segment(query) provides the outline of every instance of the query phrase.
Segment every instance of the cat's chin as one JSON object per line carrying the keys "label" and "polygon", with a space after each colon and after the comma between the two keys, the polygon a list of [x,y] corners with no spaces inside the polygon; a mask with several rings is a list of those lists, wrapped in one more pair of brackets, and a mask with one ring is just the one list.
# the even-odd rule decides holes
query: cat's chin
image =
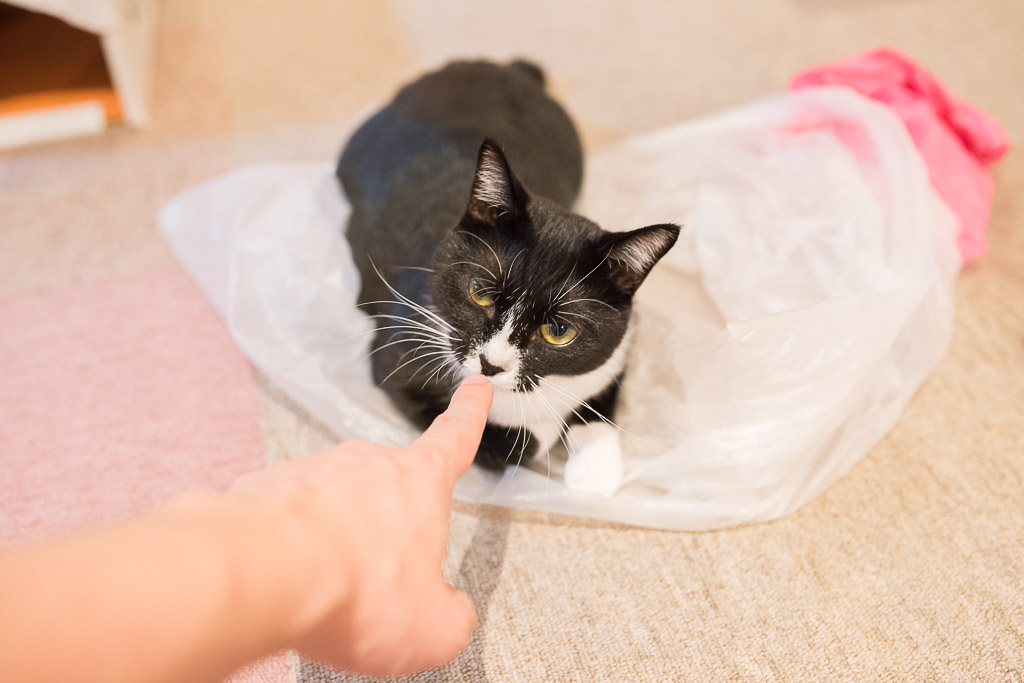
{"label": "cat's chin", "polygon": [[519,384],[516,378],[510,374],[504,378],[501,374],[489,377],[488,379],[496,391],[502,391],[508,393],[515,393],[519,391]]}
{"label": "cat's chin", "polygon": [[[485,377],[491,384],[495,392],[501,392],[509,394],[522,392],[522,388],[517,378],[510,373],[499,373],[499,374]],[[460,381],[465,378],[475,374],[479,374],[479,369],[467,368],[464,364],[461,368],[461,373]]]}

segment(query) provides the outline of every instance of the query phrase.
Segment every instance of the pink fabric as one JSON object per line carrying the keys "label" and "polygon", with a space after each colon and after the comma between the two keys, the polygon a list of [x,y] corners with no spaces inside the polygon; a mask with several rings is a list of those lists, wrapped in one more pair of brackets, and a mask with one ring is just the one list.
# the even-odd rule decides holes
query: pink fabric
{"label": "pink fabric", "polygon": [[234,345],[224,325],[198,289],[181,270],[176,270],[0,302],[0,543],[48,535],[144,512],[176,492],[202,487],[222,488],[238,475],[264,465],[258,392],[250,365]]}
{"label": "pink fabric", "polygon": [[948,91],[922,67],[905,55],[893,49],[883,48],[799,73],[792,79],[790,87],[796,89],[826,85],[842,85],[891,106],[904,122],[928,168],[932,184],[960,219],[961,227],[957,245],[965,262],[980,256],[987,248],[985,233],[989,219],[993,190],[993,179],[987,167],[1000,158],[1008,148],[1007,136],[995,120],[964,102]]}

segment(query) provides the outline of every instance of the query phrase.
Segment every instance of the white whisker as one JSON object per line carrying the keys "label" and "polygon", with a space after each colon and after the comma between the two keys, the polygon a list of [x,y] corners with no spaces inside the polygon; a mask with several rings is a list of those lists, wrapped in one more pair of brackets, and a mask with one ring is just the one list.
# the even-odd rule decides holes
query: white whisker
{"label": "white whisker", "polygon": [[474,262],[465,261],[461,261],[448,264],[452,266],[459,265],[468,265],[477,267],[487,272],[494,281],[498,279],[491,270],[481,264]]}
{"label": "white whisker", "polygon": [[[571,392],[549,380],[545,385],[558,393],[590,411],[602,421],[610,426],[631,437],[650,445],[660,448],[665,446],[649,440],[626,430],[616,423],[608,418],[591,406],[585,401],[574,395]],[[572,411],[586,423],[587,421],[574,410]]]}
{"label": "white whisker", "polygon": [[389,340],[400,334],[414,334],[426,338],[439,341],[443,341],[451,339],[443,335],[440,335],[436,333],[432,333],[428,330],[418,327],[406,325],[391,325],[375,328],[375,331],[401,330],[389,335]]}
{"label": "white whisker", "polygon": [[605,306],[610,309],[616,312],[619,312],[619,310],[606,302],[596,299],[588,298],[579,298],[568,301],[562,302],[561,303],[562,306],[567,306],[574,303],[583,302],[590,302],[599,304]]}
{"label": "white whisker", "polygon": [[[392,370],[385,378],[381,380],[380,384],[384,384],[387,380],[397,372],[408,365],[424,357],[425,356],[416,356],[411,359],[402,363]],[[442,353],[440,352],[432,352],[432,354],[425,354],[428,355],[432,355],[435,353]]]}
{"label": "white whisker", "polygon": [[425,348],[433,350],[444,351],[450,351],[445,345],[439,344],[431,344],[426,342],[425,341],[412,349],[407,350],[398,358],[397,362],[401,362],[411,353],[417,353]]}
{"label": "white whisker", "polygon": [[[362,358],[359,362],[360,364],[380,351],[395,345],[405,343],[420,343],[414,350],[418,350],[424,347],[435,346],[438,348],[444,348],[440,343],[431,343],[433,340],[425,340],[421,338],[411,338],[407,339],[399,339],[388,342],[375,349]],[[399,360],[405,357],[409,352],[406,352]]]}
{"label": "white whisker", "polygon": [[525,248],[519,250],[515,256],[510,264],[507,275],[506,274],[506,279],[511,276],[514,267],[517,261],[522,254],[527,250]]}
{"label": "white whisker", "polygon": [[[539,388],[538,383],[530,380],[537,392],[535,397],[541,401],[542,405],[555,419],[561,426],[558,437],[568,453],[572,453],[572,449],[566,439],[568,437],[576,446],[577,451],[580,445],[572,433],[567,422],[543,395]],[[550,479],[550,453],[548,453],[548,476]]]}
{"label": "white whisker", "polygon": [[500,259],[495,251],[487,242],[477,235],[464,230],[460,230],[455,233],[461,233],[473,237],[485,245],[491,252],[499,268],[500,273],[504,278],[504,271]]}
{"label": "white whisker", "polygon": [[602,265],[607,261],[608,257],[607,254],[598,264],[572,286],[567,290],[558,292],[553,302],[559,302],[563,297],[567,295],[577,287],[592,274]]}
{"label": "white whisker", "polygon": [[[432,322],[439,323],[448,329],[455,332],[451,325],[447,324],[439,317],[429,311],[423,312],[425,310],[418,306],[413,306],[413,312],[420,315],[424,315],[427,319],[427,323]],[[416,321],[412,318],[401,315],[396,315],[392,313],[374,313],[366,316],[372,319],[380,317],[389,317],[394,319],[427,327],[426,323]],[[365,306],[373,303],[384,304],[395,304],[401,306],[407,306],[411,305],[402,301],[369,301],[358,305]],[[435,328],[430,329],[443,334],[443,331]]]}
{"label": "white whisker", "polygon": [[[544,399],[538,388],[536,383],[531,379],[527,379],[537,392],[532,398],[530,402],[532,411],[535,418],[539,423],[539,419],[536,416],[536,407],[548,410],[555,418],[560,420],[560,418]],[[545,449],[546,465],[546,478],[550,481],[551,466],[550,445]],[[564,430],[560,429],[558,437],[565,445],[563,434]]]}
{"label": "white whisker", "polygon": [[[410,383],[420,372],[433,368],[435,364],[439,363],[443,365],[446,359],[448,352],[446,349],[439,352],[433,352],[416,357],[423,358],[424,362],[409,378]],[[431,375],[428,374],[427,380],[424,381],[423,388],[428,383]]]}
{"label": "white whisker", "polygon": [[[599,323],[591,317],[583,314],[574,313],[562,311],[554,316],[555,319],[565,316],[569,316],[574,317],[581,318],[588,321],[596,327],[599,327]],[[566,320],[564,321],[567,323],[570,321]]]}
{"label": "white whisker", "polygon": [[[531,433],[525,426],[525,411],[523,403],[522,392],[515,391],[520,411],[520,425],[516,440],[518,441],[520,433],[522,436],[522,444],[520,447],[520,453],[512,473],[509,477],[514,477],[519,467],[522,462],[527,444],[527,440]],[[515,442],[513,442],[512,450],[515,450]]]}
{"label": "white whisker", "polygon": [[388,289],[403,302],[410,306],[421,313],[452,330],[452,326],[437,315],[399,292],[389,283],[386,280],[371,259],[371,265],[378,276]]}
{"label": "white whisker", "polygon": [[438,377],[438,381],[442,381],[439,373],[447,367],[453,366],[457,366],[457,360],[451,355],[449,350],[449,353],[446,357],[442,358],[442,361],[434,371],[427,379],[421,387],[422,390],[434,377]]}
{"label": "white whisker", "polygon": [[430,326],[425,323],[401,316],[385,314],[376,314],[368,316],[371,319],[386,319],[404,322],[419,329],[429,332],[448,339],[455,339],[443,331]]}

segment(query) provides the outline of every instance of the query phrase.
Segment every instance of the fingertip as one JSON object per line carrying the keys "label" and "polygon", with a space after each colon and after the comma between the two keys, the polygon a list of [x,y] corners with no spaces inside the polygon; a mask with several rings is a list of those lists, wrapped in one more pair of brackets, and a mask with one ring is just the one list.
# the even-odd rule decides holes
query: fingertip
{"label": "fingertip", "polygon": [[443,415],[449,431],[458,433],[472,441],[472,450],[475,452],[481,438],[493,400],[493,386],[483,375],[475,375],[465,379],[453,395],[448,408]]}
{"label": "fingertip", "polygon": [[493,397],[493,389],[487,379],[480,374],[468,378],[456,389],[446,410],[439,415],[415,443],[410,446],[414,449],[426,448],[440,457],[449,465],[450,483],[454,486],[455,481],[472,463],[484,432]]}
{"label": "fingertip", "polygon": [[474,404],[485,411],[489,411],[490,405],[493,399],[493,386],[485,376],[478,374],[465,378],[453,395],[449,409],[457,404]]}

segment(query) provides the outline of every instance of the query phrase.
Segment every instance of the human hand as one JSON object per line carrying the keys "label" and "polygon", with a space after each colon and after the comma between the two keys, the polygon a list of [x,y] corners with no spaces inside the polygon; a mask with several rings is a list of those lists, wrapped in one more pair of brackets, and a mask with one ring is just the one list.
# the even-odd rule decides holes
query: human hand
{"label": "human hand", "polygon": [[440,665],[454,657],[467,643],[476,625],[476,612],[468,596],[446,583],[442,575],[454,483],[473,461],[492,399],[492,387],[481,375],[467,379],[454,395],[449,407],[415,443],[403,448],[390,448],[364,441],[348,441],[329,451],[246,475],[234,484],[228,494],[275,510],[274,518],[283,519],[289,547],[301,549],[292,561],[309,563],[308,579],[301,589],[289,645],[309,657],[349,671],[382,676],[410,673]]}

